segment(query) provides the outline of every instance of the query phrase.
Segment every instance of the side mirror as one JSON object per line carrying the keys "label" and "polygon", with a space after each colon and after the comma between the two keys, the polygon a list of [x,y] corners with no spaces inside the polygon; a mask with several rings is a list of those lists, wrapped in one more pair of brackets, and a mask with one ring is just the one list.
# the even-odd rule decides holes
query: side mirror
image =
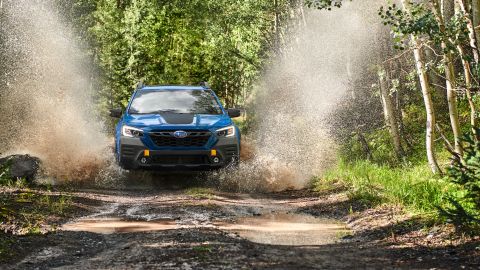
{"label": "side mirror", "polygon": [[241,113],[239,109],[227,109],[227,110],[229,117],[233,118],[240,117],[241,115]]}
{"label": "side mirror", "polygon": [[115,109],[111,109],[110,112],[110,116],[116,118],[120,118],[122,116],[123,112],[124,111],[120,108],[113,108]]}

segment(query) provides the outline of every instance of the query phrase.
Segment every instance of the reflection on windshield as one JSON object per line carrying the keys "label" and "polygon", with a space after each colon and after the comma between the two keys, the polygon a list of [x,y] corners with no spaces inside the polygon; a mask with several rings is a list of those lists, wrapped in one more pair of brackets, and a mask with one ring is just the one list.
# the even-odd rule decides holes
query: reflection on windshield
{"label": "reflection on windshield", "polygon": [[199,90],[156,90],[152,91],[138,91],[132,103],[129,112],[131,114],[141,114],[164,113],[177,113],[200,114],[222,114],[222,111],[217,101],[209,91]]}

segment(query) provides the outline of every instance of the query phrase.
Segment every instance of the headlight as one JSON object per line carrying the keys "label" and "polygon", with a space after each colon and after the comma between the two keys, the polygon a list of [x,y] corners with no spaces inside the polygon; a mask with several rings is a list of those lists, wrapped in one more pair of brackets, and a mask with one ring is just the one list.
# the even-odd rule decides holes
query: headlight
{"label": "headlight", "polygon": [[233,126],[227,126],[229,127],[222,128],[217,130],[216,133],[218,136],[227,137],[231,137],[235,136],[235,127]]}
{"label": "headlight", "polygon": [[143,130],[136,128],[124,125],[122,128],[122,135],[128,137],[142,137],[144,133],[143,134]]}

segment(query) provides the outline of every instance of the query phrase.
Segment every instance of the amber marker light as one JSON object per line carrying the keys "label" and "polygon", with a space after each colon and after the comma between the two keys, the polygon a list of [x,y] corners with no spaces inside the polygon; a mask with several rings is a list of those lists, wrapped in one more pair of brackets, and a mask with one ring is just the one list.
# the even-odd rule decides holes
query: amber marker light
{"label": "amber marker light", "polygon": [[148,150],[144,150],[144,155],[145,157],[149,157],[150,155],[150,151]]}
{"label": "amber marker light", "polygon": [[211,156],[217,156],[217,150],[213,149],[211,151]]}

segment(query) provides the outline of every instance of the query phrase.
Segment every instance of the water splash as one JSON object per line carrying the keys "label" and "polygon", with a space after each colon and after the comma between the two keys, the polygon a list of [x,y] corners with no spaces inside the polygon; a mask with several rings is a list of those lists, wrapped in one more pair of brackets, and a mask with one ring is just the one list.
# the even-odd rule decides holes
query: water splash
{"label": "water splash", "polygon": [[313,176],[319,176],[335,163],[337,146],[332,138],[329,118],[339,102],[347,95],[348,82],[355,77],[359,70],[371,68],[369,52],[374,46],[375,25],[379,25],[375,6],[381,2],[374,0],[362,2],[347,3],[343,8],[330,11],[307,10],[305,17],[291,23],[295,27],[292,34],[284,39],[291,41],[286,43],[282,54],[275,59],[256,88],[253,106],[258,123],[250,142],[254,151],[249,160],[244,161],[238,171],[230,171],[217,175],[223,188],[231,188],[249,191],[254,190],[278,191],[305,187]]}
{"label": "water splash", "polygon": [[96,114],[97,109],[92,101],[94,74],[91,63],[76,43],[72,31],[64,25],[56,8],[50,1],[12,0],[4,0],[0,15],[2,28],[2,53],[7,59],[2,65],[5,71],[0,77],[2,81],[0,88],[1,95],[0,124],[2,128],[0,132],[0,152],[28,153],[41,157],[46,173],[60,180],[80,180],[93,179],[111,158],[110,143]]}

